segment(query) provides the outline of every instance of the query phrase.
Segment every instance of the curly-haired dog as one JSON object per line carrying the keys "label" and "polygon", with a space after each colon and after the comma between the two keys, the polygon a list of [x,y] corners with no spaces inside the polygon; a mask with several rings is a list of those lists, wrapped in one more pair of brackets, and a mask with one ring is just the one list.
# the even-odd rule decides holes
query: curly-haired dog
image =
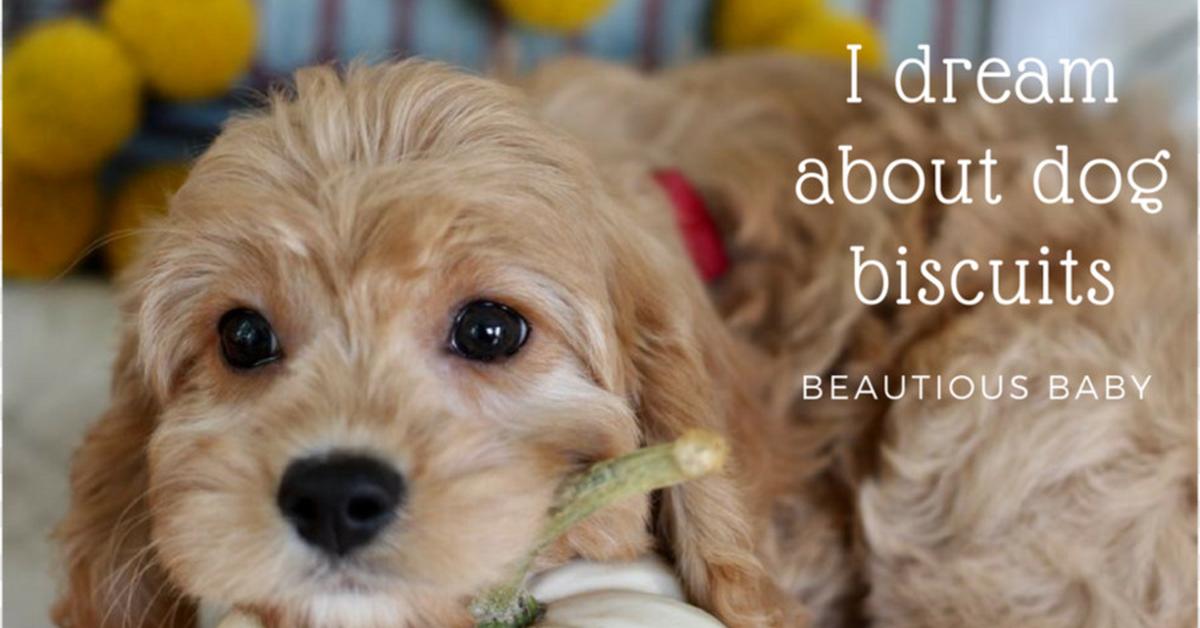
{"label": "curly-haired dog", "polygon": [[608,185],[596,165],[559,132],[536,120],[508,88],[432,65],[413,63],[389,67],[309,70],[298,74],[294,101],[279,97],[268,112],[233,121],[193,169],[130,279],[124,305],[127,324],[115,380],[113,406],[86,438],[73,469],[73,506],[59,533],[67,554],[69,586],[55,614],[60,624],[80,627],[189,625],[197,598],[245,606],[272,618],[280,626],[467,624],[463,604],[529,548],[561,479],[581,466],[703,425],[731,435],[739,463],[727,474],[669,491],[653,505],[645,498],[610,509],[573,530],[548,557],[626,558],[645,552],[660,537],[679,565],[693,598],[734,624],[779,623],[780,600],[756,553],[755,540],[763,537],[772,429],[742,379],[739,350],[704,294],[677,239],[656,237],[672,229],[669,209],[650,182],[640,190]]}
{"label": "curly-haired dog", "polygon": [[[816,625],[944,627],[1194,626],[1196,595],[1195,191],[1190,183],[1195,145],[1176,147],[1153,113],[1124,110],[1102,117],[1075,107],[994,106],[962,95],[957,105],[902,105],[888,80],[864,81],[861,105],[846,105],[847,69],[781,57],[718,59],[654,77],[578,60],[546,68],[527,86],[544,117],[575,134],[604,163],[635,159],[683,170],[704,193],[726,237],[733,266],[710,290],[729,327],[759,353],[756,373],[768,372],[767,413],[791,423],[793,448],[776,466],[791,465],[792,491],[777,497],[763,559],[790,596],[805,602]],[[947,268],[964,258],[1001,260],[1000,293],[1010,296],[1018,282],[1015,260],[1036,258],[1044,244],[1060,257],[1069,248],[1077,259],[1111,261],[1115,298],[1109,305],[998,305],[989,273],[977,273],[960,286],[964,294],[988,293],[980,305],[896,305],[897,279],[885,306],[866,306],[856,298],[850,245],[861,245],[891,266],[901,245],[909,249],[908,285],[921,281],[915,259],[934,259]],[[978,157],[990,147],[998,162],[993,181],[1000,205],[940,205],[931,191],[910,207],[886,200],[806,207],[794,195],[799,160],[822,158],[837,181],[841,144],[882,170],[902,156],[920,163]],[[1161,194],[1166,210],[1149,216],[1125,197],[1101,207],[1077,197],[1074,205],[1047,206],[1034,198],[1029,177],[1039,159],[1056,156],[1057,143],[1071,146],[1073,176],[1091,158],[1106,157],[1124,165],[1170,146],[1176,162]],[[1029,379],[1028,398],[915,399],[804,400],[803,375],[869,377],[922,373]],[[1147,398],[1048,400],[1048,375],[1098,377],[1115,372],[1153,377]],[[1041,296],[1043,277],[1030,271],[1025,289]],[[1092,189],[1102,198],[1112,187],[1093,171]],[[1064,278],[1055,273],[1047,292],[1062,296]],[[950,197],[963,182],[953,176],[943,183]],[[976,200],[984,194],[978,177],[968,185]],[[1075,293],[1103,287],[1076,279]]]}
{"label": "curly-haired dog", "polygon": [[[937,206],[804,208],[791,195],[797,158],[831,153],[835,137],[849,137],[878,154],[945,154],[989,140],[1021,150],[1044,129],[1072,132],[1058,121],[1036,124],[998,110],[849,109],[833,87],[842,71],[796,60],[734,59],[652,78],[582,62],[548,68],[519,91],[424,63],[301,71],[293,97],[277,96],[268,110],[234,120],[197,163],[128,279],[113,405],[88,436],[74,463],[72,509],[58,531],[66,558],[66,587],[54,615],[60,626],[191,626],[199,599],[246,607],[278,626],[467,625],[464,603],[528,548],[561,478],[581,466],[702,425],[726,433],[735,448],[728,473],[608,509],[574,529],[543,560],[626,558],[654,548],[670,555],[692,600],[732,626],[831,625],[872,617],[881,625],[1183,625],[1194,610],[1193,308],[1190,290],[1191,218],[1169,210],[1158,223],[1087,205],[1056,215],[1020,202],[968,213]],[[1106,254],[1128,278],[1108,308],[868,308],[850,292],[844,245],[904,243],[930,257],[1012,257],[1032,238]],[[1117,360],[1167,380],[1146,403],[1088,404],[801,402],[798,374],[1024,370],[1086,372]],[[667,200],[651,175],[660,168],[681,169],[704,195],[727,238],[732,269],[706,292],[689,261]]]}

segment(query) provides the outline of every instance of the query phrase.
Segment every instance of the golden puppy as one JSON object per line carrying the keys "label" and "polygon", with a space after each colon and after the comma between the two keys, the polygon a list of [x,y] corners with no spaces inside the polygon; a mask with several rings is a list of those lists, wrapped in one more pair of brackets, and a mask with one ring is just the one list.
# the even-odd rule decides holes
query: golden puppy
{"label": "golden puppy", "polygon": [[679,242],[665,198],[647,177],[617,188],[563,134],[538,121],[510,89],[431,64],[409,63],[383,67],[319,68],[297,73],[295,98],[275,97],[268,111],[234,120],[198,162],[152,237],[124,292],[125,331],[114,380],[113,405],[88,435],[74,463],[72,509],[58,532],[66,555],[67,587],[53,615],[60,626],[192,626],[198,599],[249,607],[281,626],[467,625],[465,603],[529,548],[561,480],[578,467],[703,426],[728,434],[737,451],[729,473],[611,508],[577,527],[546,558],[624,559],[656,547],[672,555],[692,599],[735,626],[780,625],[786,611],[755,552],[763,530],[773,427],[759,409],[742,355],[709,302]]}
{"label": "golden puppy", "polygon": [[[652,77],[589,62],[558,63],[526,81],[520,92],[424,63],[300,72],[294,98],[276,97],[268,111],[235,120],[197,164],[131,276],[125,294],[126,328],[111,410],[91,432],[75,462],[73,506],[59,533],[67,559],[67,587],[55,613],[59,624],[78,627],[190,625],[199,599],[252,608],[280,626],[466,625],[464,604],[527,548],[562,477],[580,466],[701,425],[724,432],[735,447],[728,474],[613,507],[579,526],[543,558],[624,558],[655,548],[671,557],[691,599],[734,627],[777,625],[959,627],[1187,626],[1195,610],[1195,217],[1187,164],[1173,165],[1162,215],[1148,216],[1129,203],[1046,208],[1030,197],[1027,172],[1058,143],[1070,143],[1077,157],[1145,157],[1167,141],[1125,120],[962,100],[958,106],[901,107],[887,82],[864,77],[861,106],[845,104],[845,67],[781,58],[726,58]],[[861,244],[891,267],[902,244],[913,259],[1023,259],[1043,245],[1112,262],[1116,296],[1109,305],[866,306],[855,297],[848,246]],[[839,142],[880,167],[898,157],[951,160],[995,149],[1002,206],[872,203],[806,207],[795,198],[796,163],[809,156],[836,163]],[[1048,401],[1041,386],[1025,399],[805,400],[804,380],[930,373],[1030,377],[1097,374],[1116,366],[1156,378],[1146,399]],[[650,175],[662,167],[681,170],[706,199],[733,264],[706,292],[689,260],[665,196]],[[1061,278],[1030,275],[1027,290],[1062,293]],[[1017,280],[1009,263],[995,283],[1006,290]],[[964,287],[991,290],[981,276]]]}
{"label": "golden puppy", "polygon": [[[640,162],[681,169],[702,192],[726,239],[732,267],[710,290],[729,328],[758,351],[754,374],[768,371],[763,399],[771,418],[789,424],[788,449],[773,465],[794,483],[773,498],[772,525],[760,552],[779,586],[804,604],[815,625],[932,628],[1194,626],[1196,599],[1196,248],[1195,144],[1180,145],[1163,131],[1158,110],[995,105],[961,94],[957,106],[901,104],[889,78],[863,77],[861,105],[849,105],[847,67],[781,57],[723,57],[653,76],[575,59],[544,68],[525,85],[541,117],[576,136],[605,168]],[[976,203],[939,203],[932,189],[909,206],[884,199],[806,206],[795,197],[798,162],[821,158],[839,179],[839,145],[850,145],[879,172],[898,157],[916,160],[978,158],[990,147],[999,163],[992,181],[999,205],[982,204],[983,182],[977,177],[968,184]],[[1071,146],[1073,181],[1088,160],[1102,156],[1124,166],[1168,147],[1170,178],[1158,193],[1166,208],[1151,216],[1130,200],[1129,186],[1109,204],[1088,203],[1073,183],[1074,205],[1045,205],[1034,198],[1029,175],[1060,143]],[[892,269],[906,246],[910,291],[924,285],[915,260],[933,259],[947,269],[963,258],[1001,261],[999,279],[973,272],[960,288],[987,296],[978,304],[899,305],[897,270],[883,305],[865,306],[856,296],[850,246],[860,245]],[[870,379],[881,392],[884,380],[919,374],[985,379],[993,397],[997,381],[1026,377],[1027,393],[988,399],[980,389],[965,399],[910,392],[900,397],[829,399],[831,378]],[[1083,265],[1101,258],[1111,263],[1112,303],[1071,305],[1063,295],[1106,288],[1084,272],[1071,287],[1061,273],[1020,275],[1014,260],[1049,258],[1058,272],[1068,248]],[[1075,381],[1133,374],[1149,383],[1143,399],[1134,394],[1052,398],[1052,377]],[[1029,305],[1000,305],[992,292],[1010,296],[1020,284],[1033,296]],[[1113,187],[1097,167],[1089,180],[1100,197]],[[817,377],[826,395],[805,398],[804,383]],[[954,175],[942,183],[950,196],[965,182]],[[897,180],[900,196],[913,186],[912,177]],[[1054,296],[1054,304],[1037,304],[1043,289]]]}

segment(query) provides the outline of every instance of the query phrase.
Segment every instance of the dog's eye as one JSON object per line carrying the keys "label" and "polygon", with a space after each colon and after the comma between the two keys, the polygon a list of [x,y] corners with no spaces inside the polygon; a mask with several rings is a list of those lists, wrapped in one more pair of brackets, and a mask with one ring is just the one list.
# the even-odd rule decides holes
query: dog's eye
{"label": "dog's eye", "polygon": [[281,353],[277,338],[269,322],[259,313],[251,309],[239,308],[226,312],[219,321],[218,327],[222,352],[226,360],[231,366],[241,369],[249,369],[265,365],[278,359]]}
{"label": "dog's eye", "polygon": [[467,304],[457,313],[450,332],[449,345],[451,350],[461,356],[472,360],[488,362],[514,355],[526,341],[529,331],[529,326],[523,317],[514,310],[502,304],[490,301],[478,300]]}

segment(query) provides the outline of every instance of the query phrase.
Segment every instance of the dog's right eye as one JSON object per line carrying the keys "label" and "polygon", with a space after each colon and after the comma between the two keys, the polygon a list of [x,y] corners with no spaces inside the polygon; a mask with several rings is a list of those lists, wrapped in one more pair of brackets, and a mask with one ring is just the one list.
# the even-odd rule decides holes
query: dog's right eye
{"label": "dog's right eye", "polygon": [[513,309],[500,303],[484,300],[478,300],[467,304],[458,312],[453,323],[449,340],[449,347],[455,353],[470,360],[488,362],[510,357],[518,352],[528,337],[529,327],[525,319]]}
{"label": "dog's right eye", "polygon": [[258,312],[250,309],[239,308],[225,312],[218,325],[222,353],[228,364],[239,369],[250,369],[262,366],[279,359],[281,352],[277,338],[269,322]]}

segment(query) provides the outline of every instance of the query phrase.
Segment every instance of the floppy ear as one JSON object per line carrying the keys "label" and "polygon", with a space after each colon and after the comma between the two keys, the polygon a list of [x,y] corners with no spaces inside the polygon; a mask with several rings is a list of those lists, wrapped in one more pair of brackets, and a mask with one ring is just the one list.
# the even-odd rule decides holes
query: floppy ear
{"label": "floppy ear", "polygon": [[127,334],[116,362],[112,407],[92,426],[73,458],[71,473],[71,499],[69,511],[54,533],[61,547],[66,574],[65,586],[53,610],[53,621],[60,627],[78,628],[195,626],[196,608],[167,578],[152,545],[147,497],[147,445],[154,426],[156,407],[133,361],[137,343]]}
{"label": "floppy ear", "polygon": [[740,361],[738,346],[713,308],[682,247],[668,235],[664,242],[626,232],[611,289],[618,320],[618,332],[635,381],[631,385],[646,444],[669,441],[691,428],[703,427],[725,435],[734,453],[724,472],[670,489],[657,496],[655,531],[670,552],[691,601],[713,613],[731,627],[796,625],[794,606],[778,590],[756,553],[756,543],[766,533],[770,457],[766,453],[772,428],[758,405],[752,379]]}

